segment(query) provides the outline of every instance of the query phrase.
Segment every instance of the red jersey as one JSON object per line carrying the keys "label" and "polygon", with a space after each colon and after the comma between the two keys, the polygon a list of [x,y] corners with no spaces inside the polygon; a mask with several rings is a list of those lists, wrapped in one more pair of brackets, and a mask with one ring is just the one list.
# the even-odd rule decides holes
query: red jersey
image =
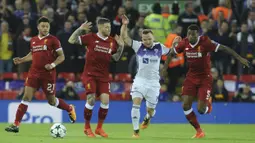
{"label": "red jersey", "polygon": [[190,44],[188,40],[188,38],[183,39],[174,50],[175,50],[176,53],[180,53],[183,52],[186,58],[188,65],[189,69],[187,75],[188,76],[196,77],[200,77],[206,75],[211,75],[210,68],[211,70],[210,52],[214,52],[213,51],[217,52],[218,48],[221,45],[211,40],[206,36],[200,36],[198,39],[197,43],[195,43],[195,45]]}
{"label": "red jersey", "polygon": [[46,64],[50,64],[56,60],[57,56],[58,56],[56,51],[61,50],[61,45],[58,39],[55,37],[51,35],[49,35],[42,37],[36,36],[31,39],[30,44],[30,48],[32,55],[32,64],[30,70],[30,72],[36,73],[46,73],[54,71],[55,73],[55,68],[51,71],[46,70],[45,67]]}
{"label": "red jersey", "polygon": [[112,54],[116,53],[117,49],[117,44],[115,40],[111,37],[103,38],[98,35],[98,34],[91,33],[89,34],[83,35],[79,37],[80,39],[80,43],[87,46],[86,59],[83,74],[83,76],[87,76],[87,75],[91,76],[102,77],[107,81],[108,81],[109,73],[109,67],[111,59]]}

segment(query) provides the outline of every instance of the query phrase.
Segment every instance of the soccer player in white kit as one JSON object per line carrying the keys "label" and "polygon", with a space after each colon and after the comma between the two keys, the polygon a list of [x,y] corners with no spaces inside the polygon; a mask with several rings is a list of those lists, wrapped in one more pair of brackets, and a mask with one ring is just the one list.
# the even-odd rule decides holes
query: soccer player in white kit
{"label": "soccer player in white kit", "polygon": [[129,22],[128,18],[124,15],[122,19],[121,35],[126,45],[131,47],[135,52],[137,56],[138,67],[138,71],[136,75],[132,86],[131,93],[133,104],[131,114],[134,132],[133,137],[138,139],[139,135],[139,130],[140,110],[140,106],[144,97],[146,101],[147,113],[142,123],[141,128],[144,129],[148,127],[150,120],[156,113],[155,109],[158,102],[158,97],[160,93],[160,86],[159,79],[160,81],[159,68],[160,64],[161,56],[168,54],[170,48],[167,48],[162,44],[154,42],[154,38],[153,33],[150,29],[143,30],[142,35],[142,42],[131,40],[127,33],[127,25]]}

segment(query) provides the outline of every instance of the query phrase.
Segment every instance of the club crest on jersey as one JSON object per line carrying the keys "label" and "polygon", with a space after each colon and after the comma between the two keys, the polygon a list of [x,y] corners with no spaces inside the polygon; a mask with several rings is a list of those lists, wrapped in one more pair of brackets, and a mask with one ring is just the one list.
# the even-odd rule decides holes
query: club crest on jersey
{"label": "club crest on jersey", "polygon": [[158,49],[154,49],[154,52],[158,53]]}
{"label": "club crest on jersey", "polygon": [[198,57],[202,57],[202,55],[201,50],[199,45],[198,50]]}
{"label": "club crest on jersey", "polygon": [[91,89],[90,83],[88,83],[87,86],[88,89]]}
{"label": "club crest on jersey", "polygon": [[49,39],[45,39],[44,42],[45,46],[47,44],[47,40]]}

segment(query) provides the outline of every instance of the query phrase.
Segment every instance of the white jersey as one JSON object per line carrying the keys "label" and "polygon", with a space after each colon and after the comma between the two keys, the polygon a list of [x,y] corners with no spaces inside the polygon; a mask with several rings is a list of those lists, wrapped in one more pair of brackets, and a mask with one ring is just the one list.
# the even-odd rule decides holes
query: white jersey
{"label": "white jersey", "polygon": [[138,68],[137,73],[135,77],[135,80],[138,79],[154,81],[159,82],[160,78],[159,71],[161,56],[164,55],[168,54],[169,50],[169,48],[166,48],[163,44],[157,43],[154,42],[152,47],[150,48],[146,48],[141,42],[133,40],[132,47],[134,50],[137,56]]}

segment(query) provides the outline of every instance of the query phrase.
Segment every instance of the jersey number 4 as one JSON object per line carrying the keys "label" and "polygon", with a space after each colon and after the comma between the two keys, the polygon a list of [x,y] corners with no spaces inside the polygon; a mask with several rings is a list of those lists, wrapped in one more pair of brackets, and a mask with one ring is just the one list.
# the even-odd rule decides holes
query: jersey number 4
{"label": "jersey number 4", "polygon": [[55,86],[55,84],[48,83],[47,86],[47,91],[50,91],[48,92],[53,93]]}

